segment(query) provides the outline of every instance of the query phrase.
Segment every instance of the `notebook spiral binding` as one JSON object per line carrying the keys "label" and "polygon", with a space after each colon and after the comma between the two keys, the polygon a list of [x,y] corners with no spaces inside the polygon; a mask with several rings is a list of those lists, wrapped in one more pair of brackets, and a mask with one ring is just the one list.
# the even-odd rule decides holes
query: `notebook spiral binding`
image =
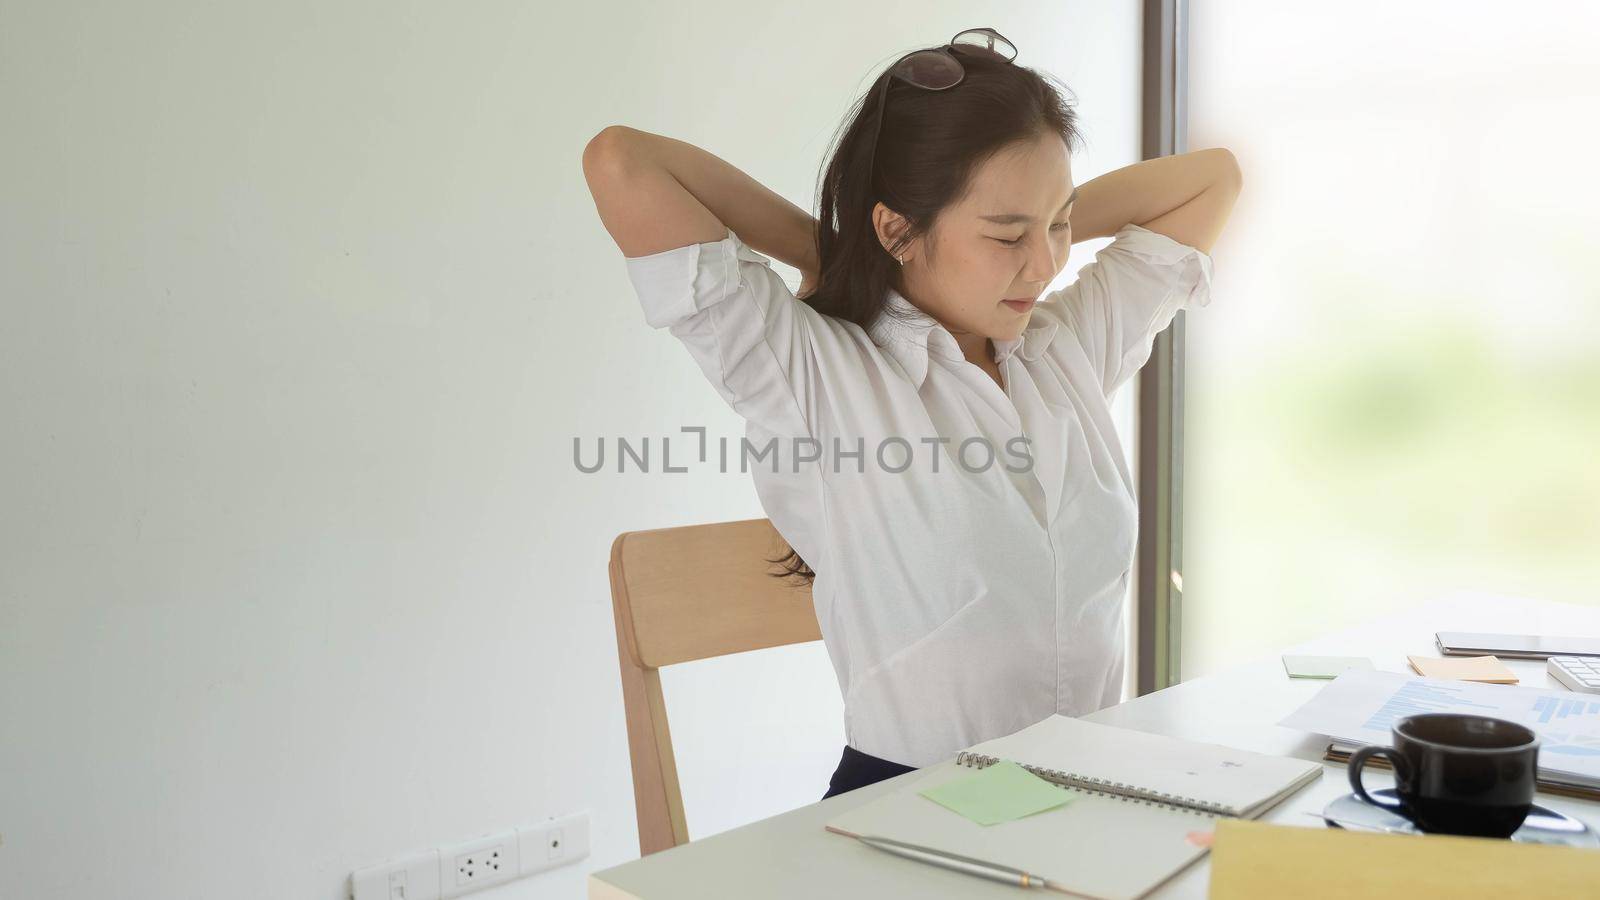
{"label": "notebook spiral binding", "polygon": [[[1225,807],[1211,802],[1143,789],[1135,786],[1096,778],[1088,778],[1057,770],[1037,767],[1019,763],[1022,768],[1037,776],[1060,786],[1097,794],[1123,801],[1170,808],[1175,810],[1216,817],[1232,817],[1236,815]],[[957,764],[974,768],[985,768],[1002,761],[995,757],[963,751],[956,756]]]}

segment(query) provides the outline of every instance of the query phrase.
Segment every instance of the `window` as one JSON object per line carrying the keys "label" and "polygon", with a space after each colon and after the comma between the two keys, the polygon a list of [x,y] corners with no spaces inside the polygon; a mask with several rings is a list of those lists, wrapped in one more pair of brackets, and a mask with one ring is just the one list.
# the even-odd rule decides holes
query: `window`
{"label": "window", "polygon": [[1245,188],[1216,256],[1215,304],[1187,320],[1182,677],[1190,678],[1329,630],[1458,590],[1480,590],[1600,604],[1600,375],[1600,183],[1588,158],[1597,142],[1600,9],[1576,2],[1523,6],[1366,0],[1309,8],[1260,0],[1190,0],[1189,146],[1233,149],[1245,174]]}

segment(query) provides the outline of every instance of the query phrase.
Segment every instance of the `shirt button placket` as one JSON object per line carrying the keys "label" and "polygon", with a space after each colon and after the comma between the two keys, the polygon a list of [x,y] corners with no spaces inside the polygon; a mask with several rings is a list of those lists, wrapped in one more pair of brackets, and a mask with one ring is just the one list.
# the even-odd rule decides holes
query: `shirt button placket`
{"label": "shirt button placket", "polygon": [[1046,528],[1051,556],[1051,601],[1054,613],[1054,654],[1053,661],[1055,692],[1055,712],[1060,713],[1062,706],[1062,682],[1063,678],[1062,649],[1066,642],[1062,632],[1065,620],[1062,607],[1061,589],[1062,577],[1061,566],[1062,555],[1057,543],[1057,534],[1054,526],[1055,510],[1046,508]]}

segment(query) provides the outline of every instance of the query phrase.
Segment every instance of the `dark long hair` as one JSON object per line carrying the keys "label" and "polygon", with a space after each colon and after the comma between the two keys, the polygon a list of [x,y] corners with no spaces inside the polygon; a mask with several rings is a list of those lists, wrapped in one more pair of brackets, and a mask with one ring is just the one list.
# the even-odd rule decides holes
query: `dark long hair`
{"label": "dark long hair", "polygon": [[[995,57],[957,51],[966,75],[958,85],[942,91],[926,90],[891,77],[886,69],[855,105],[834,138],[833,148],[818,185],[817,245],[820,269],[815,290],[803,300],[817,311],[868,328],[886,309],[888,288],[904,294],[900,266],[894,257],[913,241],[930,232],[939,213],[961,199],[977,166],[1008,146],[1044,135],[1058,135],[1070,151],[1082,143],[1070,89],[1051,76]],[[871,213],[878,201],[907,220],[888,251],[879,240]],[[786,556],[768,561],[784,568],[775,577],[793,577],[810,584],[816,572],[790,547]],[[883,80],[889,79],[874,163],[871,143]]]}

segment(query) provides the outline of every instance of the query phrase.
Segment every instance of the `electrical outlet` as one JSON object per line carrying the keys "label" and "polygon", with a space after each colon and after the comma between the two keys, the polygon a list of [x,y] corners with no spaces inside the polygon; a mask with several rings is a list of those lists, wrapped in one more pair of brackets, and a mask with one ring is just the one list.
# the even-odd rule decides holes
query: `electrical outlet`
{"label": "electrical outlet", "polygon": [[589,852],[588,813],[577,813],[557,819],[551,819],[537,825],[520,827],[516,830],[520,846],[521,874],[527,875],[568,864],[587,856]]}
{"label": "electrical outlet", "polygon": [[445,900],[574,862],[589,855],[589,825],[586,811],[399,858],[353,872],[350,891],[354,900]]}
{"label": "electrical outlet", "polygon": [[468,892],[510,881],[520,877],[520,858],[518,837],[515,830],[486,836],[439,849],[440,900],[448,900]]}

